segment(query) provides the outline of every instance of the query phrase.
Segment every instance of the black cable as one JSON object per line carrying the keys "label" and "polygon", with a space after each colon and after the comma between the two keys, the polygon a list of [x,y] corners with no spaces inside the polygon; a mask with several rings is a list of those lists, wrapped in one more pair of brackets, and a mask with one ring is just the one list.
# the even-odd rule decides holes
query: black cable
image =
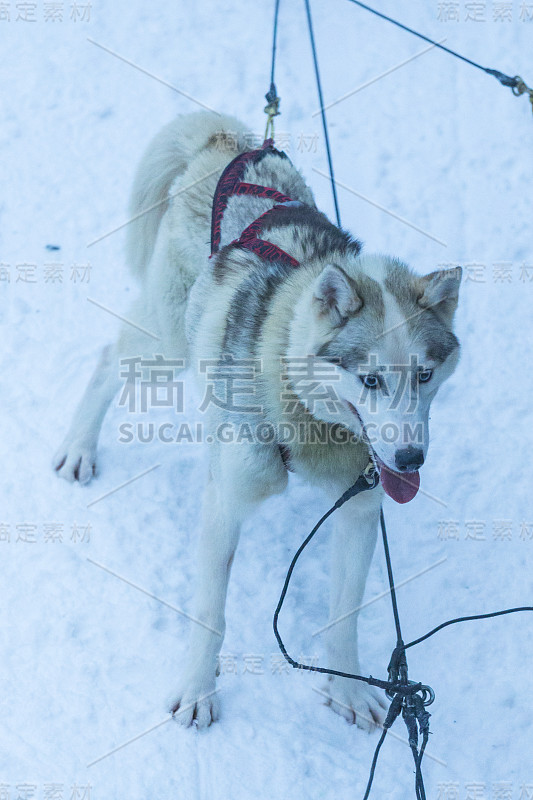
{"label": "black cable", "polygon": [[[443,628],[459,622],[489,618],[521,611],[533,611],[533,607],[524,606],[491,613],[461,617],[447,621],[405,646],[403,642],[383,509],[380,509],[380,520],[397,641],[389,666],[389,681],[382,681],[369,677],[303,664],[294,660],[287,651],[278,630],[278,618],[287,593],[291,577],[298,559],[318,530],[331,514],[349,499],[362,491],[374,488],[380,478],[375,472],[368,481],[363,474],[321,518],[297,550],[290,564],[273,618],[273,629],[279,647],[286,660],[295,668],[355,679],[387,690],[393,696],[380,738],[374,753],[367,785],[363,800],[368,800],[380,751],[388,730],[403,708],[403,714],[409,733],[409,741],[415,764],[415,791],[417,800],[426,800],[426,796],[421,768],[422,760],[429,736],[429,713],[425,711],[423,696],[416,695],[419,689],[428,690],[433,694],[431,689],[420,684],[408,683],[405,650],[429,638]],[[504,85],[512,88],[516,95],[528,90],[533,103],[533,95],[522,82],[521,87],[515,92],[521,80],[518,76],[511,77],[493,69],[486,68],[357,0],[349,0],[360,7],[496,78]],[[309,0],[305,0],[306,12],[329,169],[337,226],[341,225],[328,130]],[[268,103],[279,102],[274,80],[277,43],[277,32],[280,0],[276,0],[274,18],[270,91],[265,95]],[[418,729],[422,736],[422,744],[418,749]]]}
{"label": "black cable", "polygon": [[[278,629],[278,620],[295,566],[301,554],[326,520],[348,500],[363,491],[375,488],[379,479],[378,473],[373,473],[368,478],[363,474],[358,479],[319,520],[297,550],[290,564],[273,618],[273,629],[279,647],[285,658],[294,668],[357,680],[382,689],[394,695],[383,728],[383,732],[375,750],[365,794],[363,800],[368,800],[380,750],[388,730],[406,703],[410,706],[409,714],[404,716],[407,725],[418,724],[422,738],[422,742],[419,750],[415,741],[410,743],[415,765],[415,790],[417,800],[426,800],[421,767],[422,760],[429,736],[429,715],[424,706],[425,700],[416,693],[428,689],[420,683],[407,683],[407,666],[405,658],[405,650],[427,639],[445,627],[459,622],[483,619],[524,611],[533,611],[533,606],[523,606],[490,613],[459,617],[445,622],[418,638],[405,645],[401,639],[401,631],[383,511],[379,512],[387,565],[389,584],[398,640],[389,665],[389,680],[385,681],[377,679],[316,666],[303,664],[295,660],[288,654]],[[391,664],[396,668],[400,665],[400,681],[391,680]],[[402,676],[402,666],[405,670]]]}
{"label": "black cable", "polygon": [[378,758],[381,747],[385,739],[388,730],[384,728],[375,750],[370,770],[370,772],[363,800],[368,800],[373,781]]}
{"label": "black cable", "polygon": [[456,618],[446,621],[422,636],[412,641],[404,646],[404,650],[418,644],[427,639],[439,631],[446,627],[460,622],[490,618],[513,613],[525,611],[533,611],[533,606],[522,606],[489,613],[466,616]]}
{"label": "black cable", "polygon": [[429,731],[425,731],[423,735],[423,741],[419,751],[418,758],[416,762],[416,781],[420,786],[425,798],[425,793],[422,776],[421,770],[421,766],[422,760],[429,736]]}
{"label": "black cable", "polygon": [[329,516],[349,499],[363,491],[375,488],[378,482],[378,475],[374,474],[373,480],[370,484],[362,474],[353,486],[349,488],[319,520],[297,550],[290,564],[273,618],[273,630],[280,650],[290,665],[294,668],[362,681],[370,685],[387,690],[397,692],[404,696],[415,693],[420,688],[422,684],[411,684],[407,686],[401,686],[393,682],[376,679],[371,676],[367,677],[332,669],[304,664],[292,658],[287,651],[278,629],[278,620],[288,589],[293,572],[300,555]]}
{"label": "black cable", "polygon": [[388,576],[391,600],[397,637],[397,646],[403,646],[403,642],[402,637],[395,588],[389,549],[384,517],[382,506],[380,512],[380,522]]}
{"label": "black cable", "polygon": [[474,61],[463,56],[458,53],[396,20],[357,0],[348,0],[360,7],[410,33],[423,40],[469,64],[497,78],[502,85],[514,88],[518,86],[518,76],[512,77],[508,76],[497,70],[486,68]]}
{"label": "black cable", "polygon": [[[397,638],[397,643],[389,667],[389,680],[395,681],[399,678],[402,683],[407,684],[408,676],[407,661],[405,655],[405,648],[402,637],[395,587],[383,509],[381,506],[380,513],[380,522],[387,569],[390,593]],[[429,716],[425,710],[420,698],[413,696],[410,702],[410,708],[404,709],[404,720],[409,732],[409,740],[415,765],[415,791],[417,800],[426,800],[426,796],[421,768],[421,764],[425,745],[425,739],[419,753],[417,742],[418,738],[417,725],[420,724],[422,715],[424,715],[424,722],[428,732],[429,728],[427,724],[429,720]]]}
{"label": "black cable", "polygon": [[273,32],[272,54],[271,69],[271,78],[270,76],[271,91],[274,87],[274,95],[275,93],[275,69],[277,46],[277,40],[278,20],[279,12],[280,0],[276,0],[275,5]]}
{"label": "black cable", "polygon": [[327,155],[330,178],[336,217],[338,227],[341,227],[341,222],[334,175],[332,159],[329,141],[328,129],[323,97],[317,54],[313,30],[310,5],[309,0],[305,0],[306,10],[310,41],[312,50],[319,101]]}
{"label": "black cable", "polygon": [[368,800],[373,781],[379,753],[388,731],[401,711],[403,700],[400,695],[395,695],[392,701],[383,725],[383,731],[375,750],[372,762],[365,792],[363,800]]}

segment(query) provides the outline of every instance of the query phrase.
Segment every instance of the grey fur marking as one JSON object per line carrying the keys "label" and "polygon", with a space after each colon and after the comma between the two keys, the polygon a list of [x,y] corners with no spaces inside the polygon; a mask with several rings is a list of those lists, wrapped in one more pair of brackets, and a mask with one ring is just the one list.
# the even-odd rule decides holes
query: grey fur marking
{"label": "grey fur marking", "polygon": [[385,287],[394,296],[406,318],[406,324],[414,340],[425,342],[427,357],[443,364],[448,357],[459,346],[459,342],[447,324],[439,315],[437,308],[422,309],[418,302],[421,293],[414,282],[405,280],[405,274],[406,268],[399,264],[389,269],[384,282]]}
{"label": "grey fur marking", "polygon": [[361,310],[357,311],[353,318],[349,319],[335,332],[335,336],[329,341],[321,346],[317,352],[317,356],[333,362],[337,360],[344,369],[348,370],[357,371],[358,366],[368,360],[368,354],[372,344],[382,331],[385,319],[385,307],[382,290],[378,282],[360,272],[353,278],[359,296],[363,303]]}
{"label": "grey fur marking", "polygon": [[243,281],[239,286],[229,306],[225,331],[220,354],[230,353],[235,357],[251,357],[255,356],[256,345],[260,335],[262,326],[268,315],[269,307],[276,291],[288,276],[296,269],[290,265],[273,262],[261,262]]}

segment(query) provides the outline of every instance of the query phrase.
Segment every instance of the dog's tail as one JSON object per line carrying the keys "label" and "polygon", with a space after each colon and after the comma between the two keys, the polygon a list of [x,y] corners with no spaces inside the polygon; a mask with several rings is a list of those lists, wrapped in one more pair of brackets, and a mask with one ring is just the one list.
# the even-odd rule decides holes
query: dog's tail
{"label": "dog's tail", "polygon": [[133,183],[129,207],[130,222],[127,227],[126,255],[130,268],[135,275],[141,277],[145,271],[153,252],[160,222],[168,206],[168,192],[175,178],[184,173],[194,156],[210,145],[214,147],[220,136],[230,135],[242,141],[248,131],[239,121],[231,117],[210,112],[198,112],[191,114],[178,116],[175,120],[165,126],[152,140],[141,159]]}

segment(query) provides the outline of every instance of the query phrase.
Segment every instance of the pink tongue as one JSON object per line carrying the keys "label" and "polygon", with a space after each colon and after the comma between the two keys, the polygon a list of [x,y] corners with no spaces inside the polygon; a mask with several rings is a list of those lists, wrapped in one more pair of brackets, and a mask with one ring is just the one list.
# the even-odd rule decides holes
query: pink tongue
{"label": "pink tongue", "polygon": [[380,472],[380,480],[384,490],[392,499],[401,504],[407,503],[414,498],[418,491],[420,483],[419,471],[400,474],[389,469],[380,461],[381,474]]}

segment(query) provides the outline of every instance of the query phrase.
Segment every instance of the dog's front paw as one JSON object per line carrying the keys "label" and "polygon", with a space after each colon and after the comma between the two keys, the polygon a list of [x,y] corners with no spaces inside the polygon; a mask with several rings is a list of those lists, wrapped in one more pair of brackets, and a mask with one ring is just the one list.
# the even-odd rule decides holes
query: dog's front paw
{"label": "dog's front paw", "polygon": [[88,484],[96,474],[96,446],[75,441],[71,441],[67,439],[62,445],[56,453],[52,461],[52,466],[58,475],[70,482],[78,481],[81,484]]}
{"label": "dog's front paw", "polygon": [[220,705],[218,693],[214,682],[208,686],[201,686],[191,682],[178,693],[177,697],[172,705],[171,712],[173,716],[182,726],[187,727],[194,725],[199,729],[207,728],[213,722],[218,720],[220,715]]}
{"label": "dog's front paw", "polygon": [[326,704],[350,723],[354,723],[361,729],[371,732],[375,726],[383,726],[388,706],[384,695],[373,687],[356,680],[334,676],[330,676],[327,683],[323,688],[328,698]]}

